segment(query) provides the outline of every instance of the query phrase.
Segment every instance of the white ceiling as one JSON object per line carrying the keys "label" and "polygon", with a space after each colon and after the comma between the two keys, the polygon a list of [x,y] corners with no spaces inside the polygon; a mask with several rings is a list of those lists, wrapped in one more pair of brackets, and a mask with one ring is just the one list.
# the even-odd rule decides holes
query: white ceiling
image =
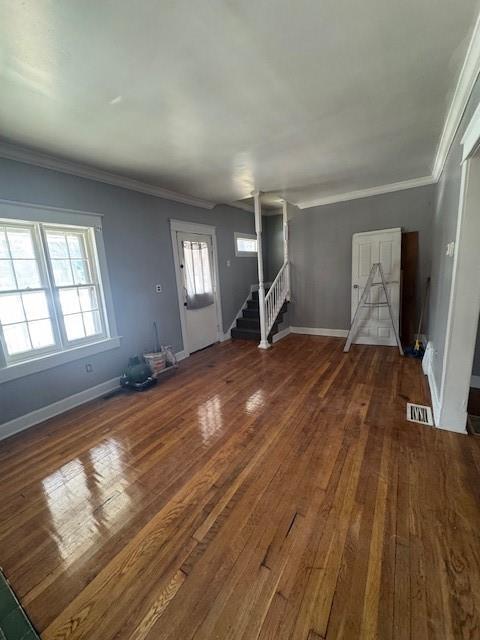
{"label": "white ceiling", "polygon": [[277,193],[296,204],[344,193],[431,175],[435,153],[479,7],[479,0],[196,0],[165,0],[161,2],[142,0],[0,0],[0,136],[7,141],[214,202],[229,202],[248,197],[253,189]]}

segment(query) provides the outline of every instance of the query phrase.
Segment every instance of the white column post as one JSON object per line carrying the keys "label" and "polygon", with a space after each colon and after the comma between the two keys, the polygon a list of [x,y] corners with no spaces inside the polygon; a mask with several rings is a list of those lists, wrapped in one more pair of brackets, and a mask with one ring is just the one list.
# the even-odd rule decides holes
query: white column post
{"label": "white column post", "polygon": [[288,233],[288,205],[286,200],[282,200],[282,207],[283,229],[283,239],[284,259],[284,263],[287,263],[286,271],[287,285],[287,301],[290,301],[290,272],[289,255],[288,240],[289,242]]}
{"label": "white column post", "polygon": [[260,196],[259,190],[252,193],[254,199],[255,221],[255,226],[257,238],[257,252],[258,268],[259,290],[258,292],[261,340],[258,346],[263,349],[268,349],[270,346],[267,339],[266,331],[265,308],[265,292],[263,268],[262,241],[262,220]]}

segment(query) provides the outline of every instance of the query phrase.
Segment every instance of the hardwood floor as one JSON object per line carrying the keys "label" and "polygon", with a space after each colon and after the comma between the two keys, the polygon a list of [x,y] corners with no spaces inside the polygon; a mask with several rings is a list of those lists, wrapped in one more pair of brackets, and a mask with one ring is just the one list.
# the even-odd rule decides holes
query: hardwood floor
{"label": "hardwood floor", "polygon": [[480,638],[480,442],[476,439],[405,422],[405,401],[430,402],[418,361],[400,357],[394,348],[354,346],[349,354],[343,354],[340,339],[291,335],[264,353],[252,343],[223,343],[182,362],[178,375],[143,394],[121,395],[84,406],[1,443],[0,563],[43,639],[227,640],[416,639]]}

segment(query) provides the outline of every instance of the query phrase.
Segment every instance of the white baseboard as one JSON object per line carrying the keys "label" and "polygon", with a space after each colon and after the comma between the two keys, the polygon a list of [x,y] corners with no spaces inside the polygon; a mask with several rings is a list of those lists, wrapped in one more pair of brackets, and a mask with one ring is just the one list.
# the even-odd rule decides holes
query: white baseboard
{"label": "white baseboard", "polygon": [[438,427],[440,423],[440,417],[441,409],[438,391],[432,369],[430,361],[428,364],[427,377],[429,385],[432,403],[432,408],[435,425]]}
{"label": "white baseboard", "polygon": [[274,344],[278,342],[285,337],[291,333],[291,327],[287,327],[274,335],[273,334],[272,340],[272,344]]}
{"label": "white baseboard", "polygon": [[56,402],[31,412],[0,425],[0,440],[31,427],[39,423],[101,396],[115,389],[119,386],[119,378],[117,377],[75,394]]}
{"label": "white baseboard", "polygon": [[480,376],[476,375],[472,375],[471,378],[470,386],[473,388],[480,389]]}
{"label": "white baseboard", "polygon": [[[0,425],[0,441],[33,426],[92,400],[102,396],[118,388],[119,386],[119,377],[116,377],[65,398],[56,402],[4,423]],[[184,350],[175,354],[178,362],[187,357]]]}
{"label": "white baseboard", "polygon": [[334,337],[347,337],[348,334],[348,330],[339,329],[335,329],[307,327],[295,327],[290,327],[291,333],[301,334],[308,335],[327,336]]}

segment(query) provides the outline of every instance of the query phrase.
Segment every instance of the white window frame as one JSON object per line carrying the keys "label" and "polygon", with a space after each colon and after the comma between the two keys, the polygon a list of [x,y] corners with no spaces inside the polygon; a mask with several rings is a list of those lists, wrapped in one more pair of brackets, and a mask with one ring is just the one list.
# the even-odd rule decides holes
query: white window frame
{"label": "white window frame", "polygon": [[[257,257],[258,253],[258,240],[257,235],[238,232],[234,232],[234,239],[235,253],[236,257]],[[249,251],[242,251],[238,249],[237,239],[242,239],[257,240],[257,251],[253,252]]]}
{"label": "white window frame", "polygon": [[41,291],[45,292],[54,341],[53,345],[17,354],[9,355],[1,326],[0,327],[0,366],[10,366],[34,358],[38,358],[59,351],[60,335],[52,298],[52,293],[46,265],[42,252],[39,251],[40,242],[39,227],[35,223],[24,221],[4,219],[0,218],[0,227],[6,225],[10,228],[17,229],[26,229],[30,231],[32,235],[34,252],[41,282],[40,287],[33,289],[14,289],[10,291],[4,291],[0,292],[0,296],[18,293]]}
{"label": "white window frame", "polygon": [[[104,332],[91,338],[65,342],[57,313],[51,315],[52,327],[57,344],[53,347],[15,356],[6,356],[7,352],[3,343],[0,350],[0,383],[28,375],[81,358],[119,347],[120,343],[115,320],[103,239],[101,214],[50,207],[0,200],[0,222],[15,226],[34,226],[35,235],[41,229],[37,224],[42,224],[49,228],[78,227],[86,231],[89,237],[88,246],[90,266],[94,272],[93,277],[97,284],[98,301]],[[45,262],[45,256],[39,255],[38,248],[38,236],[35,245],[43,285],[47,284],[51,293],[46,295],[51,313],[51,298],[56,291],[50,272],[50,268]],[[44,232],[41,230],[43,246],[47,250]]]}
{"label": "white window frame", "polygon": [[[98,309],[103,329],[102,333],[75,340],[69,340],[66,334],[63,313],[57,313],[62,343],[72,348],[85,344],[89,344],[109,337],[109,330],[108,317],[105,308],[101,275],[98,269],[96,255],[94,231],[93,227],[81,227],[74,225],[55,225],[44,223],[41,232],[44,247],[48,253],[46,266],[48,271],[51,291],[55,301],[55,306],[57,310],[61,310],[61,304],[58,292],[62,289],[70,289],[84,286],[86,287],[91,286],[95,287],[98,300]],[[84,237],[85,248],[89,266],[92,272],[92,282],[84,285],[77,285],[57,286],[55,283],[51,265],[51,257],[49,254],[48,242],[46,236],[49,231],[65,232],[66,230],[79,231]]]}

